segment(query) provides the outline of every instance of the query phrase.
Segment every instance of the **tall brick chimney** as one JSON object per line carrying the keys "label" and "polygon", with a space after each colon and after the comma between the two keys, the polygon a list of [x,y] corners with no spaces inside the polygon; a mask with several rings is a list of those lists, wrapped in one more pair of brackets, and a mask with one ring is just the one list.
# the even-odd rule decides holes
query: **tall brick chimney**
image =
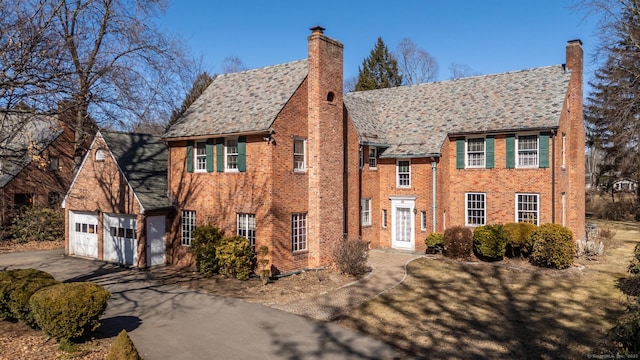
{"label": "tall brick chimney", "polygon": [[334,244],[342,240],[343,232],[343,163],[344,159],[343,152],[343,44],[324,35],[324,28],[317,26],[310,29],[312,33],[308,38],[308,56],[309,68],[307,81],[308,85],[308,179],[309,183],[308,210],[308,231],[309,267],[318,267],[328,263]]}

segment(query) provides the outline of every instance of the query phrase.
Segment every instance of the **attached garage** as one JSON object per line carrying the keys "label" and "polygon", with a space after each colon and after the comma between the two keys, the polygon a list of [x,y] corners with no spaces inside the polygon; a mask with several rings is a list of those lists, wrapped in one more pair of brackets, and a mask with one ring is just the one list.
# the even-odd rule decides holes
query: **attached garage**
{"label": "attached garage", "polygon": [[94,258],[98,258],[98,216],[94,213],[69,211],[69,252],[74,255]]}
{"label": "attached garage", "polygon": [[103,248],[103,260],[126,265],[137,265],[137,252],[138,242],[136,238],[137,221],[135,216],[116,214],[109,214],[105,213],[103,216],[103,237],[104,241]]}

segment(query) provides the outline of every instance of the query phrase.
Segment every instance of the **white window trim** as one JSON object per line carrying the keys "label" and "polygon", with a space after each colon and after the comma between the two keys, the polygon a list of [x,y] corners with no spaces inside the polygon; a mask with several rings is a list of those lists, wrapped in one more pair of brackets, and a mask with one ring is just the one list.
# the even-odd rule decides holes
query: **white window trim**
{"label": "white window trim", "polygon": [[427,230],[427,216],[426,211],[421,211],[420,214],[421,218],[420,216],[421,231],[423,231],[423,232]]}
{"label": "white window trim", "polygon": [[[411,160],[409,159],[398,159],[396,162],[396,187],[399,188],[411,188]],[[400,166],[399,163],[405,161],[409,163],[409,169],[408,173],[409,177],[409,184],[407,185],[400,185],[400,174],[399,170]]]}
{"label": "white window trim", "polygon": [[95,153],[95,161],[104,161],[105,159],[105,151],[102,149],[97,149]]}
{"label": "white window trim", "polygon": [[387,227],[387,211],[386,209],[382,209],[381,212],[381,227],[384,229],[388,228]]}
{"label": "white window trim", "polygon": [[[515,166],[517,168],[538,168],[540,163],[540,133],[524,133],[522,134],[518,134],[515,138],[514,146]],[[534,135],[536,138],[536,163],[533,165],[521,165],[519,156],[520,152],[519,147],[519,137],[529,137]]]}
{"label": "white window trim", "polygon": [[196,211],[192,210],[183,210],[181,216],[181,246],[190,246],[193,239],[193,232],[196,227]]}
{"label": "white window trim", "polygon": [[[487,221],[487,202],[486,193],[480,192],[466,192],[464,197],[465,205],[465,226],[475,227],[478,226],[482,226],[486,225]],[[482,218],[482,223],[477,224],[473,224],[469,223],[469,195],[483,195],[483,208],[484,214]],[[477,210],[479,209],[474,209]]]}
{"label": "white window trim", "polygon": [[[294,172],[301,173],[303,173],[307,171],[307,150],[306,152],[307,147],[307,143],[306,138],[300,137],[294,137],[293,142],[293,164]],[[296,156],[301,154],[295,152],[295,145],[296,141],[302,141],[303,143],[303,161],[302,168],[298,168],[296,162]]]}
{"label": "white window trim", "polygon": [[[295,253],[301,252],[308,251],[308,228],[307,213],[293,213],[291,219],[292,217],[292,252]],[[301,229],[303,226],[295,226],[302,223],[304,227],[304,233],[296,235],[295,233],[295,229]],[[303,243],[303,245],[299,244]]]}
{"label": "white window trim", "polygon": [[[256,236],[256,230],[257,226],[255,216],[255,214],[243,213],[237,213],[237,228],[236,235],[247,238],[250,242],[251,246],[255,246]],[[250,225],[250,220],[253,219],[253,229]],[[253,236],[248,235],[252,230]]]}
{"label": "white window trim", "polygon": [[[206,172],[207,168],[207,162],[206,145],[206,141],[196,141],[198,142],[194,142],[193,149],[194,153],[193,154],[193,166],[194,172]],[[201,158],[205,159],[204,160],[203,167],[201,168],[198,167],[198,160]],[[198,148],[199,144],[200,146],[204,145],[203,150],[204,148],[204,153],[202,154],[198,154]]]}
{"label": "white window trim", "polygon": [[[378,151],[377,147],[373,146],[369,146],[368,159],[369,170],[376,170],[377,168],[378,155]],[[373,167],[372,165],[373,162]]]}
{"label": "white window trim", "polygon": [[369,226],[372,224],[371,213],[371,199],[369,198],[362,198],[360,202],[361,224],[363,226]]}
{"label": "white window trim", "polygon": [[[486,168],[486,138],[479,138],[475,137],[477,138],[467,138],[465,141],[465,168]],[[482,159],[482,163],[479,165],[469,165],[469,141],[473,141],[474,140],[482,140],[483,144]],[[474,152],[477,153],[479,152]]]}
{"label": "white window trim", "polygon": [[562,169],[566,169],[566,134],[564,133],[562,133],[562,163],[561,167]]}
{"label": "white window trim", "polygon": [[517,223],[521,221],[519,221],[518,206],[518,196],[535,196],[536,198],[536,221],[535,225],[540,225],[540,198],[539,194],[535,193],[516,193],[515,196],[515,222]]}
{"label": "white window trim", "polygon": [[[236,150],[238,147],[238,138],[225,138],[224,143],[224,165],[225,172],[239,172],[238,167],[237,169],[239,153],[238,152],[234,153],[228,153],[228,148],[229,148],[228,144],[231,140],[236,142]],[[235,154],[236,156],[236,168],[229,168],[228,157]]]}

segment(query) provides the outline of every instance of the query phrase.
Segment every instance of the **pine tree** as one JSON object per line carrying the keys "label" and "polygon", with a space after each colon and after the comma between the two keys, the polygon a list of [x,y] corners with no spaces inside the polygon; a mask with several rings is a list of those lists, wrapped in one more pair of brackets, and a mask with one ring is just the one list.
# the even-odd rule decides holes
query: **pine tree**
{"label": "pine tree", "polygon": [[400,86],[402,83],[402,77],[399,72],[397,60],[389,51],[380,36],[375,46],[368,57],[364,59],[362,66],[359,69],[358,79],[355,88],[356,91],[362,91]]}
{"label": "pine tree", "polygon": [[180,108],[177,108],[173,110],[169,121],[165,129],[168,130],[184,113],[197,99],[206,89],[212,82],[215,76],[213,77],[208,75],[206,71],[199,74],[190,90],[183,101]]}
{"label": "pine tree", "polygon": [[[628,178],[640,183],[640,0],[618,0],[622,10],[618,21],[610,25],[614,31],[609,45],[604,47],[607,59],[601,68],[596,71],[594,80],[590,84],[593,89],[587,100],[585,115],[588,139],[588,145],[602,150],[604,155],[596,176],[599,185],[610,191],[614,181],[621,178]],[[640,203],[640,190],[636,193],[638,205]],[[636,217],[640,219],[640,208],[637,208]]]}

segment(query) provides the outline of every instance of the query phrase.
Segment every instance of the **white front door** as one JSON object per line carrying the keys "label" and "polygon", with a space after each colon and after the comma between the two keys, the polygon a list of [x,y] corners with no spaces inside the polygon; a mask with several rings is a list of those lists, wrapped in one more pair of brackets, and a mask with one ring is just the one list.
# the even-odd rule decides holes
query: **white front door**
{"label": "white front door", "polygon": [[147,253],[147,266],[165,265],[165,243],[166,231],[165,216],[151,216],[146,219]]}
{"label": "white front door", "polygon": [[69,248],[72,255],[84,256],[94,258],[98,258],[98,238],[97,234],[98,228],[98,216],[94,213],[86,213],[70,211],[69,231],[70,244]]}
{"label": "white front door", "polygon": [[137,265],[137,246],[138,244],[136,235],[137,225],[136,217],[131,215],[115,214],[105,214],[103,215],[104,221],[104,236],[103,257],[105,261],[115,262],[120,264],[133,265]]}
{"label": "white front door", "polygon": [[415,218],[414,214],[415,204],[415,197],[391,197],[392,215],[392,248],[414,250],[415,248]]}

